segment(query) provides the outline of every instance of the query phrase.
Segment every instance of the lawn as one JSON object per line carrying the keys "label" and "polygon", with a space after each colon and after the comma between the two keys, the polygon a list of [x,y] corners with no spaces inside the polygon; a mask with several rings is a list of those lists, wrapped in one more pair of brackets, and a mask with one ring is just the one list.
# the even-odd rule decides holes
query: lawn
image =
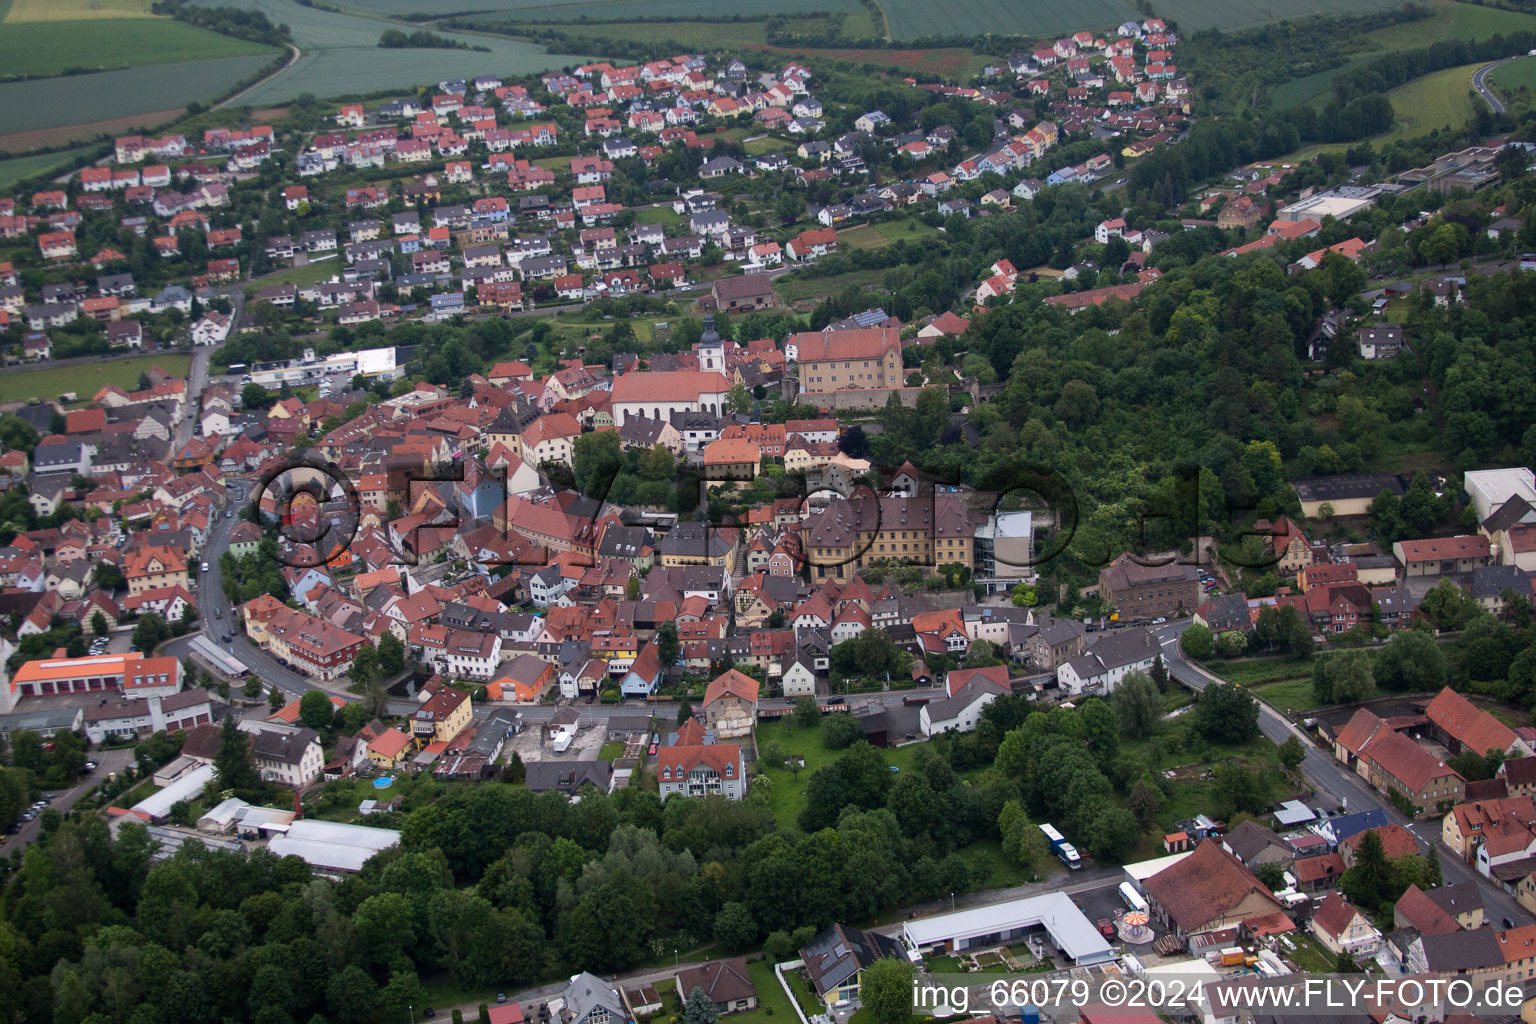
{"label": "lawn", "polygon": [[45,154],[0,160],[0,188],[10,188],[19,182],[32,177],[48,173],[69,163],[84,150],[76,149]]}
{"label": "lawn", "polygon": [[271,47],[223,35],[177,21],[145,18],[121,18],[86,21],[0,23],[0,50],[8,55],[1,73],[14,77],[54,75],[73,69],[111,70],[131,67],[227,57],[263,56],[270,60],[278,52]]}
{"label": "lawn", "polygon": [[103,387],[111,383],[130,391],[136,389],[140,374],[157,365],[174,376],[184,376],[189,372],[191,356],[172,353],[163,353],[119,359],[108,359],[93,363],[12,371],[0,374],[0,401],[24,401],[31,398],[54,398],[68,392],[76,392],[82,404]]}
{"label": "lawn", "polygon": [[866,249],[879,248],[903,239],[918,242],[937,234],[937,230],[913,218],[907,218],[871,224],[863,224],[840,233],[839,242],[854,249]]}
{"label": "lawn", "polygon": [[1253,688],[1251,692],[1257,697],[1284,713],[1309,710],[1317,704],[1313,691],[1311,680],[1307,677],[1280,681],[1260,685]]}
{"label": "lawn", "polygon": [[747,154],[753,156],[758,156],[771,152],[789,149],[793,146],[787,141],[770,136],[762,136],[746,141],[743,147]]}
{"label": "lawn", "polygon": [[340,273],[344,262],[340,258],[309,263],[305,265],[286,269],[253,281],[247,287],[253,296],[259,288],[291,284],[301,287],[318,283]]}
{"label": "lawn", "polygon": [[775,286],[781,298],[790,303],[838,294],[850,286],[862,287],[879,286],[884,279],[884,269],[864,269],[831,276],[814,276],[791,273],[776,279]]}
{"label": "lawn", "polygon": [[665,227],[679,227],[687,223],[684,217],[676,212],[669,203],[636,211],[635,222],[642,225],[659,224]]}
{"label": "lawn", "polygon": [[[822,742],[820,724],[814,729],[797,728],[783,719],[760,723],[756,739],[760,750],[775,744],[785,757],[804,757],[804,767],[797,772],[765,766],[762,773],[771,781],[770,803],[782,830],[798,831],[797,817],[805,805],[805,791],[810,776],[815,770],[836,760],[844,752],[827,749]],[[915,762],[917,744],[880,751],[887,764],[908,771]]]}

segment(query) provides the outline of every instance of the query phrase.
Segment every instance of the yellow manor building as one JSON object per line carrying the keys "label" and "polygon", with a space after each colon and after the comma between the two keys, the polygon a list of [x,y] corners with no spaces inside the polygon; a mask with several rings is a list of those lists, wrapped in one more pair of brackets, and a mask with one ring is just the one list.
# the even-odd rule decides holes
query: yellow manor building
{"label": "yellow manor building", "polygon": [[961,493],[932,493],[912,496],[862,497],[838,501],[808,519],[803,528],[814,579],[847,580],[852,573],[872,563],[887,560],[934,566],[956,562],[975,569],[975,527],[986,518],[968,508]]}

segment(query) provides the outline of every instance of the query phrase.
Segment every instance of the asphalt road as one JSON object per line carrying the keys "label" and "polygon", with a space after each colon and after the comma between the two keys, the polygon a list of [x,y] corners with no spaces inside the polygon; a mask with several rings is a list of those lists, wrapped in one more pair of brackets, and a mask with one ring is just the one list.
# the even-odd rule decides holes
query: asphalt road
{"label": "asphalt road", "polygon": [[[132,748],[118,748],[90,752],[89,757],[97,762],[98,768],[93,774],[85,776],[74,786],[67,789],[44,790],[57,794],[48,807],[65,815],[78,799],[106,778],[110,772],[120,772],[135,759]],[[9,854],[13,851],[23,849],[38,838],[41,828],[41,819],[23,823],[17,835],[0,837],[0,854]]]}
{"label": "asphalt road", "polygon": [[[1301,772],[1316,791],[1332,799],[1316,801],[1320,805],[1342,806],[1353,812],[1381,807],[1389,822],[1407,827],[1421,843],[1421,849],[1434,849],[1438,853],[1444,882],[1450,884],[1472,881],[1481,887],[1486,915],[1492,925],[1497,926],[1507,917],[1520,925],[1531,923],[1536,919],[1497,884],[1481,875],[1440,842],[1440,817],[1421,822],[1409,820],[1389,802],[1385,802],[1356,774],[1337,761],[1331,752],[1320,747],[1269,705],[1260,702],[1260,729],[1267,738],[1278,744],[1295,734],[1307,749]],[[1218,679],[1184,657],[1176,641],[1189,622],[1185,620],[1155,630],[1171,677],[1197,692]]]}
{"label": "asphalt road", "polygon": [[1505,104],[1486,86],[1486,76],[1491,70],[1509,62],[1521,58],[1517,56],[1495,61],[1481,67],[1473,74],[1472,83],[1476,91],[1489,105],[1494,114],[1502,114],[1506,111]]}

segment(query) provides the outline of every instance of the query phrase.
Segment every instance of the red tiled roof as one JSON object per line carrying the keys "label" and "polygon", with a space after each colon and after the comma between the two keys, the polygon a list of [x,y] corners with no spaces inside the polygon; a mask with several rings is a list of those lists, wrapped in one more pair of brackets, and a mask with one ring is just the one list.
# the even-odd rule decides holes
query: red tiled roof
{"label": "red tiled roof", "polygon": [[[1468,749],[1480,755],[1492,750],[1506,751],[1518,740],[1513,731],[1488,713],[1478,708],[1467,698],[1446,687],[1426,706],[1425,712],[1429,720]],[[1480,538],[1486,551],[1487,538]]]}

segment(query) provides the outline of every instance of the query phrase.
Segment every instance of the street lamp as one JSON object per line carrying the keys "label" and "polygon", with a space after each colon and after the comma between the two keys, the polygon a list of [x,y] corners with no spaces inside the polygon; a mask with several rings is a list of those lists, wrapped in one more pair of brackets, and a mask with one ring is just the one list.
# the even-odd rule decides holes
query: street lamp
{"label": "street lamp", "polygon": [[952,907],[951,905],[952,913],[955,909],[955,894],[953,891],[950,894]]}
{"label": "street lamp", "polygon": [[408,1005],[408,1011],[410,1015],[411,1024],[414,1024],[414,1009],[413,1005]]}

